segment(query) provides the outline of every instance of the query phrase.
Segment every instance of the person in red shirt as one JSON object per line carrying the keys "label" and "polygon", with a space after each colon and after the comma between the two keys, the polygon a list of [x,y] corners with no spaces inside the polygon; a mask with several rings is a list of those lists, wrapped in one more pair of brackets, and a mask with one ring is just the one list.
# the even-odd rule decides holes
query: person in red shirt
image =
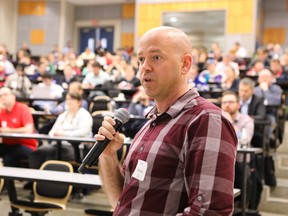
{"label": "person in red shirt", "polygon": [[[34,127],[33,118],[28,106],[22,103],[16,102],[16,97],[9,88],[3,86],[0,90],[0,101],[1,105],[0,114],[0,133],[34,133]],[[0,157],[3,157],[4,166],[8,166],[19,167],[20,159],[27,159],[29,155],[32,151],[36,150],[37,146],[37,140],[31,139],[17,139],[3,138],[0,145]]]}

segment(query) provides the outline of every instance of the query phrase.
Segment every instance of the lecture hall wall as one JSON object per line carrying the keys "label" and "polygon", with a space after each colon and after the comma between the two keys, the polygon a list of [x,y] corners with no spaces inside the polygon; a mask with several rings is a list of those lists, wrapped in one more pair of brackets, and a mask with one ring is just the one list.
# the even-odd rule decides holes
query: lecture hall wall
{"label": "lecture hall wall", "polygon": [[228,47],[238,40],[252,53],[256,44],[266,43],[271,41],[281,43],[287,47],[288,43],[288,0],[279,0],[275,1],[267,0],[185,0],[178,1],[165,0],[136,0],[135,4],[113,5],[81,6],[75,6],[64,1],[56,0],[51,1],[23,0],[0,0],[0,43],[5,43],[12,54],[15,53],[24,41],[28,42],[35,55],[40,55],[45,54],[50,51],[56,42],[62,47],[68,40],[72,40],[77,48],[79,39],[77,33],[79,26],[84,25],[92,26],[96,24],[105,24],[111,21],[117,25],[118,33],[115,39],[115,47],[136,45],[139,38],[148,28],[162,25],[162,12],[181,11],[226,10],[226,21],[225,40]]}

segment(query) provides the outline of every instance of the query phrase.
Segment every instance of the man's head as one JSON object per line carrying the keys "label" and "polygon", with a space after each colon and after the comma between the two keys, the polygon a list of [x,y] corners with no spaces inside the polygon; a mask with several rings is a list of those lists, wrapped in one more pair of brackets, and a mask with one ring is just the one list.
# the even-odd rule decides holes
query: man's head
{"label": "man's head", "polygon": [[20,75],[20,77],[23,76],[24,76],[24,72],[25,68],[26,65],[22,64],[18,64],[15,69],[16,69],[16,71],[19,77]]}
{"label": "man's head", "polygon": [[264,69],[259,72],[258,80],[259,84],[263,83],[267,83],[269,87],[269,85],[272,83],[273,79],[273,76],[270,70],[266,69]]}
{"label": "man's head", "polygon": [[187,76],[192,64],[192,47],[188,36],[182,31],[178,29],[170,27],[163,26],[161,27],[153,28],[144,34],[139,41],[138,58],[139,63],[140,79],[147,95],[159,101],[179,96],[188,90]]}
{"label": "man's head", "polygon": [[225,92],[224,91],[221,102],[221,107],[224,111],[228,113],[232,116],[239,112],[240,106],[239,101],[239,97],[238,96],[235,92],[229,91]]}
{"label": "man's head", "polygon": [[241,78],[239,85],[239,89],[238,91],[240,100],[244,101],[245,102],[250,98],[251,98],[254,92],[254,89],[255,85],[254,81],[249,78],[243,78],[242,80]]}
{"label": "man's head", "polygon": [[14,105],[16,100],[16,96],[15,96],[10,88],[6,87],[2,87],[0,90],[0,101],[2,105],[5,109],[10,110],[12,109]]}
{"label": "man's head", "polygon": [[75,81],[75,82],[70,83],[68,88],[68,92],[75,93],[77,93],[83,95],[83,90],[82,86],[80,82]]}
{"label": "man's head", "polygon": [[42,76],[42,82],[47,86],[51,86],[53,82],[53,76],[49,73],[44,73]]}
{"label": "man's head", "polygon": [[101,69],[102,69],[102,65],[98,62],[94,62],[92,65],[94,75],[98,75],[99,74]]}

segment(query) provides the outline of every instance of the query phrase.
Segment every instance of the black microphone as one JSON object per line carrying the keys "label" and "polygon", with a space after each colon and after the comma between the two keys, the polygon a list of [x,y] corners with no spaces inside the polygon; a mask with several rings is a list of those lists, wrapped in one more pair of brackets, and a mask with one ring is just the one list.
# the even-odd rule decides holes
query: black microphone
{"label": "black microphone", "polygon": [[[78,169],[78,172],[84,174],[88,168],[92,166],[97,160],[98,158],[107,146],[111,140],[110,140],[107,138],[104,139],[106,140],[96,142],[92,147],[88,153],[83,160],[82,163]],[[118,132],[124,123],[128,122],[130,116],[129,112],[125,109],[123,108],[119,108],[115,113],[114,119],[116,123],[114,126],[115,130]]]}

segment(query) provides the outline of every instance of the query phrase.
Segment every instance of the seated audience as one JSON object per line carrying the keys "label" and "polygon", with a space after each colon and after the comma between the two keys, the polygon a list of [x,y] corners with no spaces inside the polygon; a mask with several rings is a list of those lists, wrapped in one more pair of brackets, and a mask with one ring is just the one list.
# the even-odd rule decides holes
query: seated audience
{"label": "seated audience", "polygon": [[258,76],[259,72],[265,68],[264,65],[264,63],[260,60],[259,60],[255,61],[255,62],[252,68],[251,68],[247,71],[246,75],[251,76]]}
{"label": "seated audience", "polygon": [[[76,93],[72,92],[72,93],[69,92],[66,96],[66,100],[67,110],[63,113],[59,115],[55,123],[49,133],[50,136],[54,136],[85,137],[92,137],[92,128],[93,120],[91,115],[88,111],[81,107],[82,102],[82,98],[81,94]],[[51,144],[43,145],[37,149],[34,153],[30,155],[29,160],[29,167],[38,169],[46,160],[57,159],[57,145]],[[69,161],[71,160],[75,160],[73,148],[68,142],[63,141],[62,144],[63,148],[61,150],[61,159]]]}
{"label": "seated audience", "polygon": [[27,98],[30,96],[32,84],[27,76],[25,76],[24,71],[25,65],[17,65],[16,68],[16,73],[10,74],[3,85],[11,89],[16,96],[16,97],[23,98]]}
{"label": "seated audience", "polygon": [[136,77],[136,74],[134,69],[132,65],[127,65],[125,69],[124,74],[121,79],[118,80],[118,89],[134,89],[140,86],[141,84],[140,80]]}
{"label": "seated audience", "polygon": [[188,73],[188,80],[189,88],[192,88],[196,87],[198,91],[207,91],[209,90],[209,86],[206,80],[205,76],[201,76],[200,78],[199,73],[198,66],[194,65],[192,65],[192,66]]}
{"label": "seated audience", "polygon": [[240,103],[241,107],[240,112],[243,114],[247,114],[253,118],[262,120],[265,119],[266,111],[266,109],[264,105],[264,99],[255,95],[254,96],[254,91],[255,85],[254,81],[249,78],[244,78],[240,80],[238,94],[239,92]]}
{"label": "seated audience", "polygon": [[224,78],[223,78],[221,83],[221,87],[223,91],[229,90],[231,91],[238,92],[239,80],[236,76],[236,74],[233,67],[229,66],[227,66],[226,68],[225,66],[224,73],[225,73]]}
{"label": "seated audience", "polygon": [[[254,122],[252,118],[245,114],[240,113],[239,111],[240,107],[239,98],[236,92],[228,91],[224,92],[222,98],[221,103],[221,107],[226,113],[228,118],[234,127],[235,130],[237,135],[238,141],[238,148],[243,147],[250,147],[250,143],[252,139],[254,131]],[[243,155],[241,154],[237,154],[235,168],[235,176],[234,187],[237,188],[241,189],[242,185],[242,180],[243,172],[242,167],[243,159]],[[249,162],[251,158],[248,158],[247,162]],[[247,170],[249,168],[247,164]],[[249,191],[249,188],[247,188],[247,191]],[[249,175],[246,177],[249,178]]]}
{"label": "seated audience", "polygon": [[284,71],[279,59],[272,59],[270,62],[270,69],[272,73],[274,78],[277,79],[277,78],[284,79],[285,76]]}
{"label": "seated audience", "polygon": [[[6,87],[2,87],[0,90],[0,101],[2,108],[0,111],[0,133],[33,133],[34,129],[33,118],[28,106],[26,104],[20,103],[16,101],[16,97],[10,89]],[[21,159],[27,159],[30,154],[37,148],[37,140],[31,139],[27,139],[3,138],[0,147],[0,157],[2,157],[5,166],[19,167]]]}
{"label": "seated audience", "polygon": [[82,86],[83,88],[92,89],[98,86],[102,86],[105,83],[111,80],[110,79],[109,75],[106,72],[102,70],[102,66],[97,62],[94,62],[92,66],[93,68],[93,72],[87,74],[82,82]]}
{"label": "seated audience", "polygon": [[54,78],[56,82],[56,84],[61,85],[63,89],[67,89],[70,83],[76,81],[77,81],[77,79],[76,72],[75,72],[70,64],[66,64],[64,68],[63,75],[61,74],[57,74]]}
{"label": "seated audience", "polygon": [[[278,108],[277,106],[281,104],[282,93],[283,91],[279,85],[272,83],[273,79],[273,75],[272,74],[268,69],[263,69],[259,74],[258,81],[259,85],[254,89],[254,93],[256,96],[264,98],[264,105],[266,105],[266,119],[270,120],[271,124],[270,126],[267,126],[267,135],[266,133],[267,139],[267,143],[269,139],[271,143],[275,143],[272,145],[275,145],[276,138],[273,133],[273,132],[276,127],[276,119]],[[267,108],[267,105],[271,105],[269,106]]]}
{"label": "seated audience", "polygon": [[[47,87],[49,87],[50,91],[50,93],[49,98],[53,99],[57,98],[61,98],[64,91],[64,89],[59,85],[54,83],[53,77],[51,74],[45,73],[42,77],[42,83],[37,84],[40,86]],[[54,109],[57,105],[57,102],[55,101],[47,101],[35,100],[33,103],[33,107],[37,110],[45,111],[50,114],[50,110]],[[32,96],[33,98],[33,95]]]}

